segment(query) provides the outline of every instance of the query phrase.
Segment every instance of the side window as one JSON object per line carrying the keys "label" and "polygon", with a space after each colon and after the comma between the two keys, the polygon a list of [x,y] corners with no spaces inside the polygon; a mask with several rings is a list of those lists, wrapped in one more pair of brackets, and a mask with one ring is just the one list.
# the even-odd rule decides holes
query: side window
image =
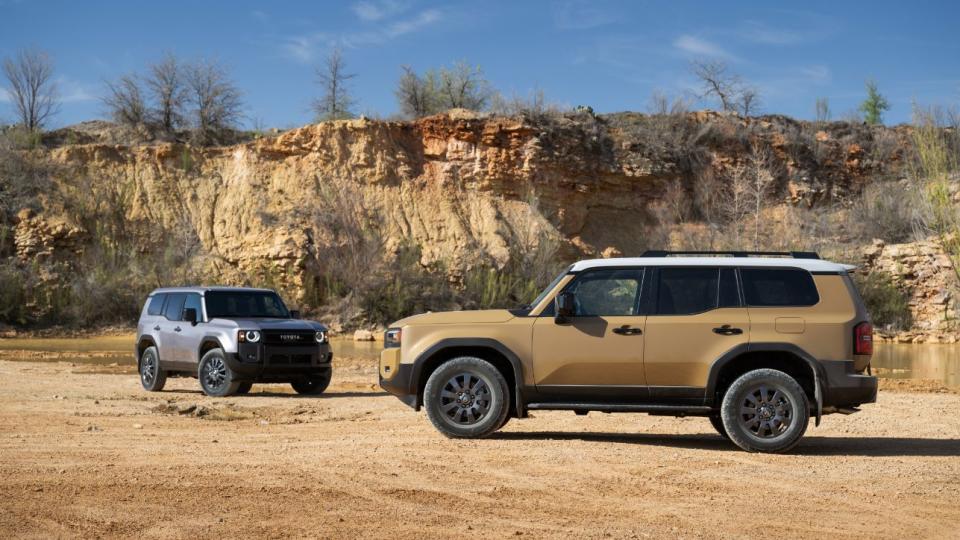
{"label": "side window", "polygon": [[169,294],[164,311],[164,317],[172,321],[180,321],[184,304],[186,299],[187,294]]}
{"label": "side window", "polygon": [[185,302],[183,308],[184,311],[189,308],[195,309],[197,314],[198,318],[203,318],[203,312],[201,304],[201,298],[199,294],[187,294]]}
{"label": "side window", "polygon": [[150,298],[147,311],[149,315],[153,316],[157,316],[161,315],[166,294],[160,293],[161,294],[156,294]]}
{"label": "side window", "polygon": [[762,307],[767,306],[811,306],[819,303],[819,296],[811,274],[805,270],[794,268],[745,268],[740,270],[743,281],[744,295],[748,306]]}
{"label": "side window", "polygon": [[741,304],[736,279],[736,272],[734,268],[730,267],[720,268],[720,278],[718,298],[718,308],[735,307],[739,307]]}
{"label": "side window", "polygon": [[577,316],[629,316],[638,314],[639,294],[644,270],[639,269],[598,270],[587,272],[576,279],[567,290],[574,293],[576,301]]}
{"label": "side window", "polygon": [[715,267],[680,268],[664,267],[659,270],[660,276],[657,297],[657,314],[664,315],[685,315],[699,313],[714,309],[718,304],[718,291],[719,269]]}

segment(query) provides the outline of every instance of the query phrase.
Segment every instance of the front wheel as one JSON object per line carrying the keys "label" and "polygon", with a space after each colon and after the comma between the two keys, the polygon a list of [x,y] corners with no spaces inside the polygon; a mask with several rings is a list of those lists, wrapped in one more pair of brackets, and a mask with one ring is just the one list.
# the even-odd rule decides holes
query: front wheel
{"label": "front wheel", "polygon": [[295,381],[291,383],[292,388],[299,394],[310,395],[318,395],[323,393],[328,387],[331,381],[332,375],[332,367],[318,374],[302,379]]}
{"label": "front wheel", "polygon": [[424,402],[428,416],[435,427],[449,438],[481,438],[489,435],[505,424],[509,413],[509,387],[504,377],[497,368],[485,360],[474,357],[459,357],[444,363],[431,374],[424,389]]}
{"label": "front wheel", "polygon": [[736,379],[724,395],[721,408],[723,424],[731,441],[741,448],[750,452],[780,453],[789,451],[797,444],[805,432],[809,421],[809,402],[806,394],[794,378],[781,371],[770,369],[758,369],[747,373]]}
{"label": "front wheel", "polygon": [[161,391],[165,385],[167,377],[165,371],[160,368],[158,351],[155,346],[150,346],[145,350],[141,356],[139,364],[139,372],[142,386],[145,390],[153,392]]}
{"label": "front wheel", "polygon": [[199,364],[198,375],[202,390],[206,395],[214,397],[222,397],[235,394],[239,389],[242,383],[234,380],[233,372],[226,363],[225,355],[221,349],[217,348],[209,351],[203,356]]}

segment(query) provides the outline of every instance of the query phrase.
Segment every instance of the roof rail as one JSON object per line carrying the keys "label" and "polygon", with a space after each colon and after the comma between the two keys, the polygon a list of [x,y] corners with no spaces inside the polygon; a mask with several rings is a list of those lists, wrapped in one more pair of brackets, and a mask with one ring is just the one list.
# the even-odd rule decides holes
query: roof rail
{"label": "roof rail", "polygon": [[656,257],[679,256],[700,255],[715,256],[720,255],[736,257],[790,257],[796,259],[820,259],[819,254],[815,252],[795,251],[780,252],[774,251],[678,251],[656,250],[647,250],[640,257]]}

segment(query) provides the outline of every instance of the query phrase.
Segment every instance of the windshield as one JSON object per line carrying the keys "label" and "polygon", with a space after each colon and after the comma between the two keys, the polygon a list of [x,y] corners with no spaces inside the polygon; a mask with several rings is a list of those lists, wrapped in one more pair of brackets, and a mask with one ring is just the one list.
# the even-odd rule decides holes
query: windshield
{"label": "windshield", "polygon": [[290,318],[289,312],[279,296],[275,292],[259,291],[210,291],[205,294],[206,309],[208,318],[279,318],[286,319]]}
{"label": "windshield", "polygon": [[549,292],[553,290],[560,281],[565,277],[571,268],[567,268],[556,277],[527,307],[531,309],[539,304],[546,297]]}

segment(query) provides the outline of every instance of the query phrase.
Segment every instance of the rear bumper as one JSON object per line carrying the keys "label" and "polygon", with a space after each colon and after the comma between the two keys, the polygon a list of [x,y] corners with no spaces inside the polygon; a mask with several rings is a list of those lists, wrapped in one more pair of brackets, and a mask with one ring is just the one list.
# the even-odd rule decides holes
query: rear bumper
{"label": "rear bumper", "polygon": [[241,344],[237,353],[227,354],[227,364],[238,379],[246,381],[265,382],[275,381],[286,382],[328,371],[332,368],[332,354],[329,343],[309,346],[275,346],[260,344]]}
{"label": "rear bumper", "polygon": [[847,407],[876,402],[878,386],[877,377],[855,373],[853,361],[821,361],[824,370],[823,401],[824,406]]}

